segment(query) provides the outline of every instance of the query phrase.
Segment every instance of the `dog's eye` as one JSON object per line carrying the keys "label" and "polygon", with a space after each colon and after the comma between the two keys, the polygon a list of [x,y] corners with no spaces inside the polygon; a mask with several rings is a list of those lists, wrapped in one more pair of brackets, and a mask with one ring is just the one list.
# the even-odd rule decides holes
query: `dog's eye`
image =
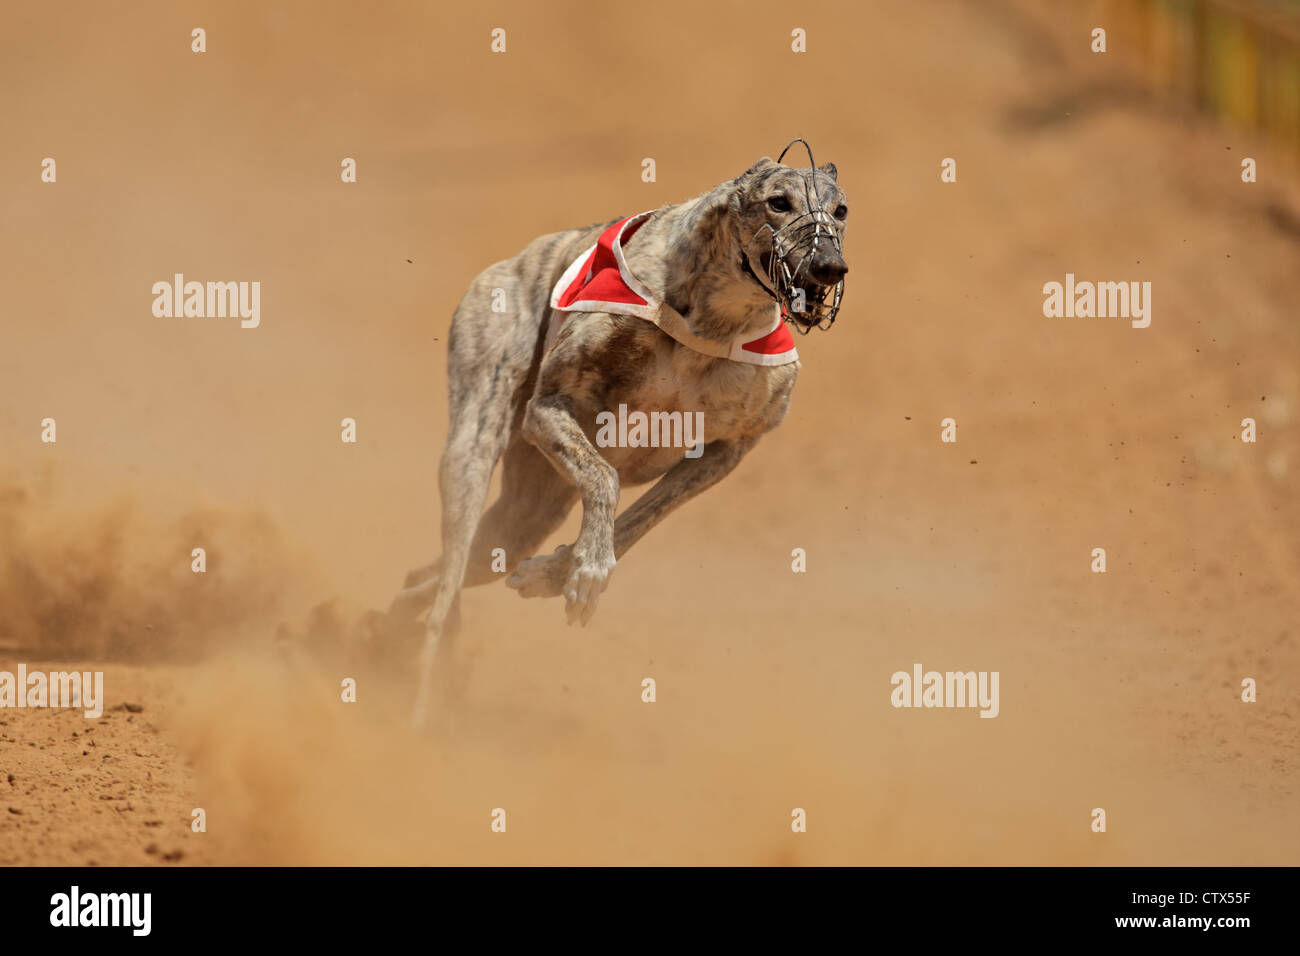
{"label": "dog's eye", "polygon": [[769,198],[768,203],[769,207],[774,211],[779,212],[787,212],[792,209],[790,201],[786,196],[778,194]]}
{"label": "dog's eye", "polygon": [[846,219],[848,212],[847,206],[842,204],[837,206],[833,212],[834,218],[842,221]]}

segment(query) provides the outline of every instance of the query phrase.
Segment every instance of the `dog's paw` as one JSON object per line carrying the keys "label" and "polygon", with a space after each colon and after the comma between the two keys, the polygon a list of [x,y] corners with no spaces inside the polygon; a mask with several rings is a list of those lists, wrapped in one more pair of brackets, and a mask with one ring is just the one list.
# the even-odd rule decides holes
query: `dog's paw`
{"label": "dog's paw", "polygon": [[611,552],[596,558],[580,557],[575,558],[573,569],[565,583],[563,592],[566,602],[566,616],[569,624],[579,623],[585,626],[594,614],[601,594],[605,589],[616,562]]}
{"label": "dog's paw", "polygon": [[553,597],[561,594],[573,568],[573,553],[570,545],[560,545],[553,554],[532,557],[524,560],[506,580],[507,586],[518,591],[522,597]]}

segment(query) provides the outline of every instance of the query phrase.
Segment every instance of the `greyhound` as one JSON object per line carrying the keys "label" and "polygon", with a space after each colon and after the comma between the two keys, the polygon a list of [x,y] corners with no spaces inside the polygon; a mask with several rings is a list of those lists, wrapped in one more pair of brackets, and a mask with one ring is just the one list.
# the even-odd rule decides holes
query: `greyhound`
{"label": "greyhound", "polygon": [[[794,140],[775,161],[765,156],[739,176],[694,198],[640,215],[537,238],[516,256],[486,268],[473,282],[456,308],[448,342],[450,433],[440,463],[443,555],[437,561],[410,572],[389,610],[389,621],[411,621],[429,610],[420,657],[415,722],[423,722],[439,652],[458,628],[462,587],[479,586],[507,573],[506,584],[524,597],[564,596],[568,623],[587,624],[618,560],[668,513],[726,477],[765,433],[783,421],[800,365],[789,329],[830,328],[838,311],[847,267],[840,250],[848,209],[833,163],[817,167],[804,140]],[[669,431],[683,414],[703,419],[706,435],[694,445],[598,441],[598,418],[621,405],[652,415]],[[581,499],[582,528],[572,544],[534,555]],[[621,487],[658,480],[640,499],[615,518]],[[809,168],[795,168],[782,162],[793,143],[804,143]],[[503,461],[500,498],[484,513],[492,472]]]}

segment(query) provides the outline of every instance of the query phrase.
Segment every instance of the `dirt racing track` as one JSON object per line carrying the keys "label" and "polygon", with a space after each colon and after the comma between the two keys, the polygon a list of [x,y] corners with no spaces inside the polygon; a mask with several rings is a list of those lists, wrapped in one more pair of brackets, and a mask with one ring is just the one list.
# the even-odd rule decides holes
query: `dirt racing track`
{"label": "dirt racing track", "polygon": [[[208,53],[190,53],[190,18],[159,4],[116,16],[94,9],[6,11],[0,77],[15,96],[0,165],[5,267],[0,273],[0,670],[103,670],[105,714],[93,722],[70,710],[0,709],[0,864],[649,863],[728,864],[1294,864],[1300,861],[1300,641],[1300,229],[1299,179],[1260,140],[1108,85],[1058,48],[1061,33],[1032,5],[922,3],[802,7],[810,51],[796,61],[780,4],[661,4],[656,17],[581,17],[579,4],[507,4],[488,12],[227,6],[206,13]],[[789,416],[725,482],[671,516],[622,559],[589,627],[566,628],[561,602],[523,600],[499,584],[465,592],[454,712],[431,734],[407,729],[408,668],[357,638],[357,625],[438,549],[437,460],[446,431],[445,343],[452,308],[472,276],[538,235],[686,199],[739,172],[800,134],[838,170],[852,207],[845,249],[851,270],[836,327],[798,340],[803,367]],[[262,282],[261,323],[153,317],[149,287],[174,275]],[[891,707],[891,674],[924,670],[999,672],[999,711]],[[1043,285],[1081,280],[1151,282],[1149,328],[1118,318],[1045,317]],[[618,39],[623,61],[595,82],[590,54]],[[1259,158],[1260,182],[1241,183],[1241,157]],[[507,27],[508,53],[490,54],[489,30]],[[38,181],[42,156],[58,159],[57,184]],[[357,159],[357,183],[340,183],[340,158]],[[358,443],[339,442],[342,418],[356,419]],[[57,419],[57,443],[39,441],[44,417]],[[544,550],[574,539],[577,513]],[[791,833],[791,809],[807,811],[807,833]],[[939,181],[943,158],[956,158],[957,182]],[[190,571],[192,548],[206,548],[207,572]],[[494,808],[509,814],[506,835],[490,828]]]}

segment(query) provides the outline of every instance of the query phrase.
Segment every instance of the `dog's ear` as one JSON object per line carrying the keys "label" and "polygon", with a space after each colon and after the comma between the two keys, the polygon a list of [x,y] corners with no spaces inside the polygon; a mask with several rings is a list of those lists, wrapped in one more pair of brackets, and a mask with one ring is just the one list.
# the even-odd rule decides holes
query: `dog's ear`
{"label": "dog's ear", "polygon": [[832,163],[828,163],[818,168],[820,171],[826,174],[833,180],[837,180],[837,167]]}
{"label": "dog's ear", "polygon": [[751,175],[768,167],[778,165],[769,157],[765,156],[756,162],[740,176],[736,178],[738,180]]}

